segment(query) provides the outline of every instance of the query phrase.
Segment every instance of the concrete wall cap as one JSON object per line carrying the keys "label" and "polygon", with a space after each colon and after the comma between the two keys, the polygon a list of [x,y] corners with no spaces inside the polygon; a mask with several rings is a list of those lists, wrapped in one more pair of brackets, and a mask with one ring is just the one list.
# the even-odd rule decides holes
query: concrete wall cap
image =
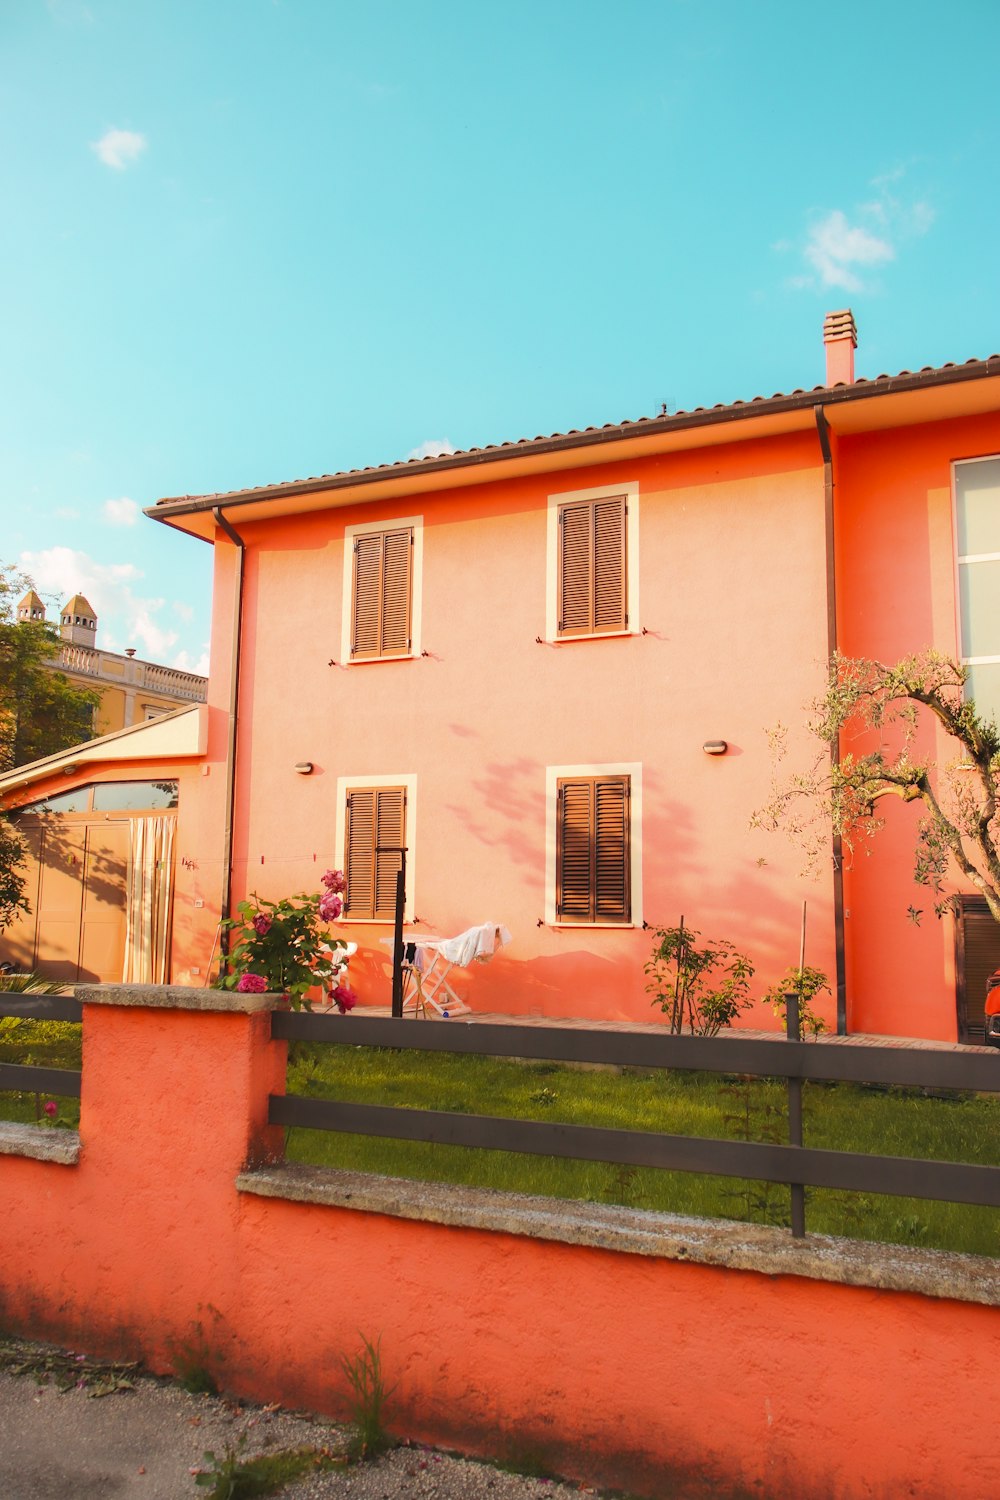
{"label": "concrete wall cap", "polygon": [[63,1165],[75,1166],[79,1160],[81,1146],[79,1132],[72,1130],[2,1121],[0,1125],[0,1156],[16,1156]]}
{"label": "concrete wall cap", "polygon": [[486,1230],[625,1253],[774,1276],[787,1276],[1000,1306],[1000,1266],[984,1257],[810,1234],[804,1240],[793,1239],[788,1230],[724,1220],[710,1220],[572,1200],[555,1199],[294,1164],[279,1164],[242,1172],[236,1179],[237,1191],[451,1226]]}
{"label": "concrete wall cap", "polygon": [[273,1011],[284,1005],[284,996],[276,993],[242,993],[217,989],[176,986],[125,984],[95,984],[75,986],[75,996],[81,1003],[136,1008],[174,1009],[213,1012],[248,1014]]}

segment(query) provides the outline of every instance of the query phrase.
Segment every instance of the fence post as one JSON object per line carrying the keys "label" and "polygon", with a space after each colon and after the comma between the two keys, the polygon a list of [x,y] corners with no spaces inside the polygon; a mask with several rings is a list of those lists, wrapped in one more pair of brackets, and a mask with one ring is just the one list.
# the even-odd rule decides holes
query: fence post
{"label": "fence post", "polygon": [[400,864],[396,879],[396,889],[393,956],[393,971],[391,1013],[394,1018],[401,1018],[403,1014],[403,965],[404,947],[402,934],[405,898],[405,883],[406,849],[402,848],[400,852]]}
{"label": "fence post", "polygon": [[[787,1081],[788,1113],[788,1137],[790,1145],[801,1147],[803,1143],[802,1104],[802,1079],[789,1077]],[[805,1196],[803,1183],[791,1182],[790,1186],[791,1202],[791,1232],[794,1237],[800,1238],[805,1236]],[[786,1038],[791,1041],[800,1041],[800,1003],[798,993],[785,993]]]}

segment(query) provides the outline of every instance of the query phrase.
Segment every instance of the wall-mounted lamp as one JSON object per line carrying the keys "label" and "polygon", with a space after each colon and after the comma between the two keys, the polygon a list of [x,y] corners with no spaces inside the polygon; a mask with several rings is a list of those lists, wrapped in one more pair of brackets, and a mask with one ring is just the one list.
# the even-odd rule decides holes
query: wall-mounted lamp
{"label": "wall-mounted lamp", "polygon": [[311,774],[314,768],[312,762],[304,761],[295,764],[293,768],[296,773],[303,775],[307,775]]}
{"label": "wall-mounted lamp", "polygon": [[717,756],[724,755],[728,748],[728,743],[724,740],[713,740],[704,742],[702,749],[705,753],[711,756]]}

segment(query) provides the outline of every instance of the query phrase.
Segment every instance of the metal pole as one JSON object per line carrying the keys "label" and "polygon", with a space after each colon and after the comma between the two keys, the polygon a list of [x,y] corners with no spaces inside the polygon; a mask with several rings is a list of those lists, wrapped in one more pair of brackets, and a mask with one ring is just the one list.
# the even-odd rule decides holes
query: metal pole
{"label": "metal pole", "polygon": [[[790,1145],[802,1147],[803,1143],[802,1079],[789,1077],[787,1081],[788,1111],[788,1137]],[[802,1238],[805,1234],[805,1196],[803,1183],[792,1182],[790,1186],[791,1200],[791,1232],[794,1238]],[[785,997],[786,1027],[786,1039],[793,1041],[800,1041],[799,995],[795,993],[787,993]]]}
{"label": "metal pole", "polygon": [[393,972],[391,1013],[394,1018],[403,1018],[403,967],[404,945],[402,936],[405,896],[406,851],[404,847],[400,851],[400,867],[397,873],[396,886],[395,918],[393,956]]}

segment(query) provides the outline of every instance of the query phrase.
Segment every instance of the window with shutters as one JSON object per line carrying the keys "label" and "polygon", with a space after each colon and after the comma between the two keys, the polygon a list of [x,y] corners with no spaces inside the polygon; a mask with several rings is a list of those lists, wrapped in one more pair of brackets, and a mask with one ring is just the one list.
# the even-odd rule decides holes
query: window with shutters
{"label": "window with shutters", "polygon": [[638,485],[632,484],[549,496],[549,527],[547,603],[547,639],[565,640],[639,633],[636,576],[638,525]]}
{"label": "window with shutters", "polygon": [[422,546],[422,518],[413,517],[371,526],[353,526],[345,529],[345,562],[342,654],[347,663],[390,660],[419,655],[420,601],[420,581]]}
{"label": "window with shutters", "polygon": [[641,784],[641,765],[550,768],[548,774],[549,836],[550,859],[546,919],[556,924],[601,926],[641,924],[641,843],[637,813]]}
{"label": "window with shutters", "polygon": [[414,824],[415,778],[411,776],[338,779],[338,818],[337,847],[343,850],[343,867],[346,879],[345,919],[358,921],[393,922],[395,914],[397,876],[400,866],[399,848],[407,850],[404,920],[412,920],[412,900],[415,853],[413,834]]}

